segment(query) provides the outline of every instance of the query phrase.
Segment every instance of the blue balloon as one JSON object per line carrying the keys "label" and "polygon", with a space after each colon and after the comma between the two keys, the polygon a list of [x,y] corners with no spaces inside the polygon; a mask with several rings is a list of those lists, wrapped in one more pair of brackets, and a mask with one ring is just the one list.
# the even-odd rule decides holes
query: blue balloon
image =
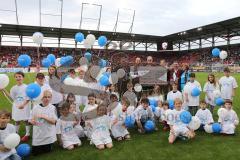
{"label": "blue balloon", "polygon": [[61,57],[60,62],[61,65],[64,66],[70,66],[73,62],[74,61],[72,56],[67,56],[65,57]]}
{"label": "blue balloon", "polygon": [[215,104],[218,106],[222,106],[224,103],[224,99],[220,97],[219,97],[215,99]]}
{"label": "blue balloon", "polygon": [[104,46],[107,44],[107,40],[106,36],[101,36],[98,38],[98,42],[99,46],[103,47]]}
{"label": "blue balloon", "polygon": [[212,51],[213,58],[214,57],[219,57],[220,51],[220,49],[216,48],[215,47]]}
{"label": "blue balloon", "polygon": [[103,59],[99,60],[99,65],[102,69],[103,68],[107,66],[107,61]]}
{"label": "blue balloon", "polygon": [[222,129],[221,125],[219,123],[216,123],[212,124],[212,127],[213,133],[220,133]]}
{"label": "blue balloon", "polygon": [[196,87],[191,91],[191,95],[195,97],[200,95],[201,92],[200,91],[198,87]]}
{"label": "blue balloon", "polygon": [[46,57],[51,61],[51,65],[53,65],[54,64],[56,59],[55,55],[51,54],[50,54]]}
{"label": "blue balloon", "polygon": [[41,88],[38,84],[34,83],[32,83],[27,86],[26,91],[25,91],[27,96],[32,99],[38,97],[39,96],[41,92]]}
{"label": "blue balloon", "polygon": [[180,120],[185,124],[189,124],[191,122],[192,118],[192,117],[191,113],[187,111],[183,111],[180,115]]}
{"label": "blue balloon", "polygon": [[108,86],[110,84],[109,79],[108,77],[103,75],[100,79],[100,81],[99,79],[100,85],[104,86]]}
{"label": "blue balloon", "polygon": [[157,100],[156,100],[152,98],[150,98],[149,101],[150,105],[152,105],[156,107],[158,106],[158,104]]}
{"label": "blue balloon", "polygon": [[84,39],[84,35],[80,32],[79,32],[75,34],[75,41],[78,42],[82,42]]}
{"label": "blue balloon", "polygon": [[22,67],[29,67],[27,66],[31,65],[31,60],[30,56],[29,56],[25,54],[19,56],[17,62],[18,60],[18,65]]}
{"label": "blue balloon", "polygon": [[44,58],[42,61],[42,66],[47,68],[51,66],[51,60],[47,58]]}
{"label": "blue balloon", "polygon": [[144,125],[144,127],[145,131],[150,132],[154,131],[155,127],[155,123],[151,120],[148,120]]}
{"label": "blue balloon", "polygon": [[20,144],[17,148],[17,154],[21,157],[26,157],[30,155],[31,148],[30,147],[28,144]]}
{"label": "blue balloon", "polygon": [[156,107],[154,105],[150,105],[150,106],[152,110],[152,112],[155,112],[156,111]]}
{"label": "blue balloon", "polygon": [[109,72],[105,72],[101,75],[106,76],[109,78],[110,78],[111,73]]}
{"label": "blue balloon", "polygon": [[135,123],[135,119],[134,116],[127,116],[125,120],[125,126],[128,128],[133,128]]}
{"label": "blue balloon", "polygon": [[174,108],[174,100],[168,100],[169,105],[169,109],[173,110]]}
{"label": "blue balloon", "polygon": [[87,51],[84,55],[84,56],[90,63],[92,56],[92,54],[88,52]]}

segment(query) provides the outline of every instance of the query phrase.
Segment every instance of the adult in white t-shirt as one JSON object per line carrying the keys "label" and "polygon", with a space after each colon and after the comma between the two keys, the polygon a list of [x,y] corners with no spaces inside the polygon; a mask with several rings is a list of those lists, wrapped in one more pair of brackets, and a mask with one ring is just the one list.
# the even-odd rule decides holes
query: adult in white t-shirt
{"label": "adult in white t-shirt", "polygon": [[224,68],[224,76],[220,78],[219,82],[221,94],[221,97],[226,100],[227,99],[233,100],[233,98],[235,95],[236,88],[238,87],[236,80],[234,77],[230,76],[230,72],[229,68]]}
{"label": "adult in white t-shirt", "polygon": [[191,73],[190,76],[190,81],[185,84],[187,85],[185,85],[183,90],[185,97],[185,101],[187,104],[189,108],[190,113],[193,115],[195,115],[198,109],[200,96],[192,96],[192,94],[191,94],[193,89],[197,87],[200,91],[202,91],[201,86],[199,82],[195,80],[195,73]]}

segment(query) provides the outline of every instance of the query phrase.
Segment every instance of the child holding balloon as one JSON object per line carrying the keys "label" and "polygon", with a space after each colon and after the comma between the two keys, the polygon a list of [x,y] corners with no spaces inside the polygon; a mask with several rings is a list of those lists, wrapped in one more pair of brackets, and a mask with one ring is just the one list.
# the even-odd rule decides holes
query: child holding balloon
{"label": "child holding balloon", "polygon": [[30,115],[30,111],[31,109],[29,105],[29,100],[25,92],[26,92],[27,85],[23,83],[24,77],[25,76],[23,72],[16,72],[14,75],[15,80],[17,84],[11,88],[10,93],[11,98],[13,99],[12,114],[12,118],[15,122],[15,126],[17,134],[19,131],[21,121],[25,123],[25,136],[22,137],[21,141],[25,142],[28,141],[30,134],[30,125],[28,122]]}
{"label": "child holding balloon", "polygon": [[173,144],[175,141],[177,137],[188,137],[186,138],[191,139],[195,137],[195,135],[194,131],[188,128],[187,124],[183,123],[180,117],[181,113],[185,111],[182,108],[182,102],[181,100],[177,98],[174,103],[175,108],[171,113],[172,118],[168,121],[168,123],[170,127],[170,132],[169,137],[168,139],[170,144]]}
{"label": "child holding balloon", "polygon": [[195,115],[198,109],[199,103],[199,98],[201,90],[202,90],[201,87],[200,83],[194,79],[196,78],[195,73],[190,73],[190,81],[186,83],[186,85],[184,87],[183,92],[185,96],[185,102],[187,103],[189,110],[189,112],[193,115]]}
{"label": "child holding balloon", "polygon": [[220,108],[223,110],[219,113],[219,117],[218,122],[221,123],[222,127],[222,129],[221,133],[229,135],[231,135],[235,134],[235,129],[236,127],[239,123],[239,119],[236,113],[232,108],[232,101],[230,100],[225,100],[224,105],[225,108]]}
{"label": "child holding balloon", "polygon": [[[124,100],[122,100],[122,110],[121,115],[120,113],[118,117],[117,117],[113,115],[113,123],[111,129],[111,130],[113,137],[119,141],[124,140],[124,139],[129,140],[130,138],[130,134],[127,129],[124,123],[127,115],[128,115],[127,111],[128,111],[130,104],[129,100],[127,98],[123,97]],[[133,112],[131,111],[129,110],[129,112]],[[131,116],[131,113],[130,114]]]}
{"label": "child holding balloon", "polygon": [[216,104],[215,103],[215,98],[217,98],[215,94],[214,96],[214,91],[219,90],[219,85],[215,78],[214,74],[209,74],[208,76],[208,80],[205,84],[203,90],[206,93],[205,98],[205,102],[210,106],[210,110],[212,114],[214,109],[214,108]]}
{"label": "child holding balloon", "polygon": [[45,90],[42,95],[42,103],[34,106],[31,113],[31,117],[29,121],[33,126],[32,150],[33,155],[38,155],[44,153],[51,152],[52,150],[53,143],[57,140],[56,135],[56,129],[55,125],[57,121],[56,108],[51,104],[50,103],[52,98],[52,94],[49,90]]}
{"label": "child holding balloon", "polygon": [[21,160],[21,159],[17,154],[15,149],[14,148],[10,149],[5,146],[4,145],[5,139],[11,134],[16,133],[15,126],[9,123],[11,119],[11,113],[7,112],[8,111],[1,110],[0,113],[0,159],[3,160]]}

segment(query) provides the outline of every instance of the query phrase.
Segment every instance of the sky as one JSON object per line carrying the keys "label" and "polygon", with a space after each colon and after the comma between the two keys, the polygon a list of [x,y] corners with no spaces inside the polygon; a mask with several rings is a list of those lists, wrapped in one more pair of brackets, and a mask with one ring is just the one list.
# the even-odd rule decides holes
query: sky
{"label": "sky", "polygon": [[[161,36],[167,35],[179,32],[217,22],[240,16],[240,0],[117,0],[63,0],[63,28],[79,28],[81,13],[82,3],[98,4],[102,6],[102,12],[101,17],[100,30],[105,31],[112,31],[116,22],[117,14],[119,9],[119,21],[117,29],[117,32],[128,32],[129,28],[130,28],[134,10],[135,10],[135,17],[132,32],[138,34],[158,35]],[[39,26],[39,0],[17,0],[19,24]],[[83,11],[82,29],[96,30],[98,22],[97,20],[91,20],[86,18],[99,19],[100,7],[92,5],[83,5]],[[10,10],[15,10],[14,0],[0,0],[0,19],[0,23],[16,24],[15,12],[3,11],[1,9]],[[41,12],[44,14],[51,14],[60,15],[61,0],[41,0]],[[42,26],[56,27],[60,27],[60,16],[41,15],[42,22]]]}

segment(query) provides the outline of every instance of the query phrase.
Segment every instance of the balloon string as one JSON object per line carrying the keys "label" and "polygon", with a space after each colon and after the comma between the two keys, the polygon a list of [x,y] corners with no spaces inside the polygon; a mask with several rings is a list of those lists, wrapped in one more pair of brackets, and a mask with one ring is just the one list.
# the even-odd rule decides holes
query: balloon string
{"label": "balloon string", "polygon": [[13,103],[6,94],[4,90],[2,91],[7,100],[12,104],[13,104]]}

